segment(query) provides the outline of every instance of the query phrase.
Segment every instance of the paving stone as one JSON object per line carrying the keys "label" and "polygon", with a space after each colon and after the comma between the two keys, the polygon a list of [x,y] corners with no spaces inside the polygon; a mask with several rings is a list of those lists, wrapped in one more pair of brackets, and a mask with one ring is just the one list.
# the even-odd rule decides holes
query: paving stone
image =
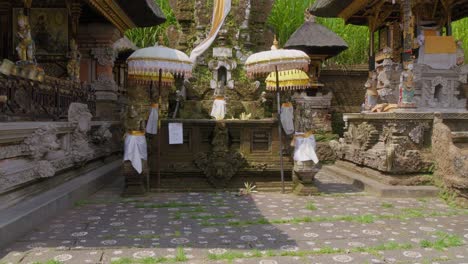
{"label": "paving stone", "polygon": [[[120,190],[115,188],[105,188],[73,208],[62,213],[15,242],[0,252],[0,262],[27,263],[57,259],[65,263],[110,263],[118,258],[157,257],[174,257],[178,249],[183,249],[189,263],[226,263],[226,261],[208,261],[209,254],[239,252],[247,256],[256,250],[262,252],[287,252],[320,250],[324,248],[339,249],[347,253],[333,254],[310,254],[299,257],[287,257],[237,258],[231,263],[259,263],[264,264],[281,263],[430,263],[468,263],[468,211],[450,208],[441,199],[377,198],[360,192],[350,184],[328,174],[320,174],[317,179],[317,186],[330,195],[304,197],[275,193],[257,193],[241,197],[229,192],[205,193],[158,193],[130,200],[119,198]],[[456,235],[463,239],[464,246],[450,248],[443,251],[421,248],[421,240],[435,241],[442,233]],[[380,256],[368,252],[356,253],[357,247],[369,252],[374,247],[389,243],[409,244],[412,248],[379,252]],[[261,219],[272,221],[283,220],[287,223],[267,224],[252,224]],[[375,219],[368,222],[357,218],[364,215]],[[349,216],[348,221],[335,219],[339,216]],[[312,222],[300,221],[306,217],[313,218]],[[439,256],[448,256],[442,262]]]}

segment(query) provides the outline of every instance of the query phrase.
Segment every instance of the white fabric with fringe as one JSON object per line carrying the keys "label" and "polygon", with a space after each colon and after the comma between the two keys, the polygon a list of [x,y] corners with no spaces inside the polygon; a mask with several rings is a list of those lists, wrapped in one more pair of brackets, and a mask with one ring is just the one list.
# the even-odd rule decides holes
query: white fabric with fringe
{"label": "white fabric with fringe", "polygon": [[303,162],[304,161],[308,161],[312,160],[316,165],[319,161],[315,151],[316,147],[316,143],[314,135],[306,136],[302,133],[296,133],[294,140],[295,149],[294,152],[294,160]]}
{"label": "white fabric with fringe", "polygon": [[139,136],[127,134],[125,139],[124,154],[124,161],[130,161],[134,169],[141,175],[142,169],[142,160],[147,160],[147,145],[145,135]]}
{"label": "white fabric with fringe", "polygon": [[294,125],[294,109],[292,105],[287,107],[283,106],[281,108],[281,112],[280,116],[281,122],[284,132],[288,135],[289,135],[293,134],[295,130]]}
{"label": "white fabric with fringe", "polygon": [[223,120],[225,116],[226,112],[226,104],[225,100],[221,99],[215,99],[213,103],[212,110],[210,115],[216,119],[217,120]]}
{"label": "white fabric with fringe", "polygon": [[151,107],[150,113],[146,127],[146,132],[150,134],[156,135],[158,132],[158,126],[159,118],[158,107]]}

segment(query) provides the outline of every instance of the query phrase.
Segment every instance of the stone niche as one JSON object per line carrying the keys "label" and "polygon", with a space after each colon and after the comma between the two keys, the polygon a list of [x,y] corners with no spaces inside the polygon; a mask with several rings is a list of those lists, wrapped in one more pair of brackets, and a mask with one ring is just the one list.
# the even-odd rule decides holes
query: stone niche
{"label": "stone niche", "polygon": [[228,48],[219,47],[213,49],[213,55],[214,59],[209,61],[208,66],[212,74],[212,78],[210,81],[210,87],[215,90],[214,95],[217,96],[224,96],[226,88],[234,89],[235,82],[232,78],[232,71],[236,69],[237,65],[236,61],[232,57],[232,49]]}
{"label": "stone niche", "polygon": [[466,107],[467,101],[466,97],[463,93],[462,87],[462,83],[466,83],[466,76],[461,69],[450,69],[446,70],[434,69],[426,65],[416,64],[414,71],[416,87],[415,88],[415,100],[419,109],[443,112],[453,111],[457,112],[462,111],[466,111]]}

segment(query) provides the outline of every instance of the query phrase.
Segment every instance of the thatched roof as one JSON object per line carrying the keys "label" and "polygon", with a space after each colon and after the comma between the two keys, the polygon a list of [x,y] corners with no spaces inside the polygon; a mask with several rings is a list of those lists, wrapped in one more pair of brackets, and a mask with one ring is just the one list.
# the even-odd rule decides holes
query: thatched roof
{"label": "thatched roof", "polygon": [[164,14],[154,0],[116,0],[118,4],[125,12],[136,25],[138,27],[145,27],[154,26],[165,22],[166,18]]}
{"label": "thatched roof", "polygon": [[311,14],[312,14],[319,17],[337,17],[339,13],[343,10],[350,4],[354,1],[352,0],[316,0],[309,10]]}
{"label": "thatched roof", "polygon": [[285,45],[285,48],[298,49],[303,51],[310,55],[329,55],[330,58],[337,55],[348,48],[347,43],[340,37],[332,31],[320,24],[316,24],[312,19],[311,21],[306,21],[300,28],[295,31]]}
{"label": "thatched roof", "polygon": [[[339,14],[355,0],[316,0],[313,5],[309,8],[309,12],[313,15],[320,17],[330,17],[328,18],[338,17]],[[452,21],[458,20],[468,16],[468,0],[453,0],[451,9],[452,11]],[[368,6],[364,9],[359,11],[348,19],[346,22],[351,24],[362,25],[367,25],[368,21],[367,16],[370,15],[366,13],[366,9],[370,7]],[[399,15],[398,1],[396,4],[396,9],[391,2],[387,2],[382,9],[389,8],[395,9],[395,12],[390,16],[390,20],[394,20],[399,18],[400,14]],[[371,1],[372,5],[376,4],[378,1]],[[438,12],[444,10],[439,6]],[[441,14],[438,16],[443,16],[446,14]],[[379,0],[384,1],[386,0]]]}

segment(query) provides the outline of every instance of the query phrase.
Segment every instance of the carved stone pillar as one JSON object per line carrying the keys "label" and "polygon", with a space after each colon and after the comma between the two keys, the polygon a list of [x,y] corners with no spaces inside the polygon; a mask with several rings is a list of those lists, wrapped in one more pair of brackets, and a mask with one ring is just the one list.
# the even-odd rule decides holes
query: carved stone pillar
{"label": "carved stone pillar", "polygon": [[91,83],[91,87],[94,89],[96,97],[96,115],[99,117],[111,117],[115,116],[115,104],[118,98],[117,95],[118,88],[115,82],[113,74],[113,70],[114,62],[116,58],[116,53],[110,46],[105,48],[95,48],[91,49],[91,53],[94,58],[97,61],[96,66],[96,79]]}
{"label": "carved stone pillar", "polygon": [[82,55],[80,71],[80,79],[91,84],[91,88],[95,91],[96,99],[96,117],[101,120],[110,120],[118,118],[117,99],[117,95],[118,87],[114,80],[113,71],[114,62],[117,56],[117,54],[112,47],[113,43],[121,37],[121,33],[114,25],[107,23],[88,23],[90,24],[80,25],[77,36],[79,49]]}

